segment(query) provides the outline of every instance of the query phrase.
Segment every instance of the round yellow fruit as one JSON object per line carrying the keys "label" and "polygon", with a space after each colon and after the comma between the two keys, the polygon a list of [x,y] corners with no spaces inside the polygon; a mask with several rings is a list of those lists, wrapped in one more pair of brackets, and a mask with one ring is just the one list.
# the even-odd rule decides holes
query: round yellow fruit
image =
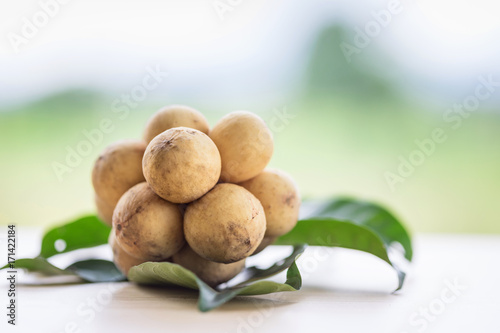
{"label": "round yellow fruit", "polygon": [[257,176],[240,184],[258,198],[264,208],[267,224],[265,237],[275,237],[280,236],[292,230],[298,220],[299,211],[301,202],[299,192],[295,183],[291,177],[283,171],[269,169],[264,171]]}
{"label": "round yellow fruit", "polygon": [[251,255],[261,242],[264,236],[266,224],[264,211],[260,202],[249,192],[242,187],[232,184],[218,184],[213,189],[200,199],[188,205],[184,217],[184,231],[187,242],[196,253],[207,260],[223,263],[231,263],[239,261]]}
{"label": "round yellow fruit", "polygon": [[232,263],[227,264],[210,261],[203,258],[196,253],[187,244],[183,249],[172,257],[173,262],[180,265],[196,274],[199,278],[212,287],[214,287],[233,278],[245,268],[245,259]]}
{"label": "round yellow fruit", "polygon": [[244,111],[236,111],[229,114],[220,119],[210,132],[210,137],[214,142],[219,150],[222,162],[221,181],[233,183],[238,183],[247,180],[256,176],[264,169],[269,162],[272,156],[274,147],[272,133],[261,118],[252,113]]}
{"label": "round yellow fruit", "polygon": [[146,262],[145,260],[133,257],[121,248],[117,243],[115,239],[115,233],[114,228],[110,234],[108,242],[111,247],[113,254],[113,261],[118,269],[126,276],[127,276],[130,269],[134,266],[136,266]]}
{"label": "round yellow fruit", "polygon": [[164,200],[155,194],[151,189],[148,184],[144,182],[133,187],[125,193],[119,201],[115,209],[113,216],[113,226],[118,245],[130,255],[134,257],[150,261],[162,261],[170,257],[181,249],[185,243],[183,234],[182,215],[177,205]]}
{"label": "round yellow fruit", "polygon": [[97,216],[98,216],[100,220],[104,222],[110,226],[112,225],[112,219],[114,208],[116,206],[112,206],[107,203],[100,198],[96,193],[94,196],[94,200],[97,210]]}
{"label": "round yellow fruit", "polygon": [[146,125],[143,136],[144,140],[148,143],[155,137],[166,130],[177,127],[186,127],[196,129],[206,134],[209,134],[209,125],[202,113],[190,107],[182,105],[170,105],[162,108],[155,113],[149,120]]}
{"label": "round yellow fruit", "polygon": [[174,203],[187,203],[198,199],[214,187],[220,177],[221,167],[221,161],[218,149],[212,140],[205,134],[197,130],[183,127],[169,129],[157,136],[148,144],[143,160],[144,176],[154,192],[164,199]]}
{"label": "round yellow fruit", "polygon": [[124,140],[112,144],[105,148],[96,161],[92,171],[92,182],[96,195],[99,199],[96,203],[101,212],[102,217],[107,219],[109,212],[113,210],[121,196],[129,189],[133,186],[145,180],[142,169],[142,160],[146,147],[146,143],[142,141],[130,140]]}

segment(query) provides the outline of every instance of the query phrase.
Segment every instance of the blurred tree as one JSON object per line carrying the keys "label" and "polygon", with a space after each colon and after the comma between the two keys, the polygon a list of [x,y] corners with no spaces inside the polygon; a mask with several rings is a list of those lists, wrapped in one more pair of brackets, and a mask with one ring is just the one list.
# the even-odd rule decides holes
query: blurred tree
{"label": "blurred tree", "polygon": [[[365,49],[361,49],[361,53],[352,55],[352,61],[348,62],[340,46],[344,42],[352,43],[353,37],[348,34],[345,28],[339,25],[334,25],[324,29],[319,35],[317,39],[311,55],[310,61],[307,68],[305,81],[307,94],[325,94],[337,96],[347,94],[358,100],[361,96],[364,99],[395,99],[397,98],[390,82],[379,75],[372,68],[368,68],[369,63],[380,62],[382,57],[378,54],[374,54],[373,49],[364,56]],[[366,61],[366,56],[370,57],[369,62]]]}

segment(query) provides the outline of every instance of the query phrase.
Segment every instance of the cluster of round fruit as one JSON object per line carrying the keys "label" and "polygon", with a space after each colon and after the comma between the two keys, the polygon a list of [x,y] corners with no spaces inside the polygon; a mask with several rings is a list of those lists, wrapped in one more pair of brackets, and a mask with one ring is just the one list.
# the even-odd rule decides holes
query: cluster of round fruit
{"label": "cluster of round fruit", "polygon": [[232,278],[244,268],[247,257],[260,251],[273,242],[275,238],[290,231],[297,222],[300,203],[299,193],[293,180],[284,172],[265,168],[270,160],[274,149],[272,134],[262,119],[253,113],[241,111],[233,112],[223,117],[211,130],[205,117],[197,110],[184,106],[171,106],[160,109],[147,123],[142,141],[121,141],[108,146],[95,162],[92,177],[98,214],[101,219],[112,226],[110,241],[117,267],[126,275],[131,267],[147,261],[171,261],[192,271],[209,285],[215,286]]}

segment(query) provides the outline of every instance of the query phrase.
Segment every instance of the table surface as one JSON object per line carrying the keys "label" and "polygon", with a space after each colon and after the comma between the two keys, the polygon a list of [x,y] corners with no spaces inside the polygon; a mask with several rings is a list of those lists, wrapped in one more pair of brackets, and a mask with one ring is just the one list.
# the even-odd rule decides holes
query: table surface
{"label": "table surface", "polygon": [[[391,333],[434,332],[500,332],[500,266],[500,236],[474,235],[420,234],[415,237],[415,256],[403,290],[396,294],[392,293],[397,283],[396,274],[387,264],[372,256],[352,250],[309,247],[298,263],[303,276],[303,287],[300,291],[248,297],[239,297],[211,312],[201,314],[197,309],[197,292],[183,289],[143,287],[128,282],[89,284],[32,285],[33,277],[20,273],[17,288],[17,326],[7,325],[6,314],[1,315],[1,332],[134,332],[275,332],[279,330],[290,332],[377,332]],[[39,244],[41,230],[21,229],[18,238],[18,258],[35,254]],[[272,247],[251,260],[262,263],[290,251],[285,247]],[[7,295],[6,271],[0,273],[0,304],[6,313]],[[3,237],[1,253],[4,259],[6,245]],[[99,253],[107,252],[107,248],[101,248]],[[281,275],[274,279],[284,281]]]}

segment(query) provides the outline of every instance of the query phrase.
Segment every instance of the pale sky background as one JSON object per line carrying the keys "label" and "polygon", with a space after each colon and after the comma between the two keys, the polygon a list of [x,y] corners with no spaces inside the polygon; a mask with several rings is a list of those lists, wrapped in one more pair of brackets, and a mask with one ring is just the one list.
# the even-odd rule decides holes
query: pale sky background
{"label": "pale sky background", "polygon": [[[170,72],[168,81],[155,94],[169,93],[193,95],[216,100],[223,97],[236,99],[243,95],[260,96],[286,94],[287,88],[297,85],[315,38],[322,27],[337,22],[344,22],[349,31],[357,27],[363,28],[372,18],[371,12],[387,8],[389,1],[309,0],[263,0],[241,1],[220,19],[212,0],[171,1],[135,0],[95,1],[67,0],[67,4],[61,5],[55,15],[16,53],[9,40],[9,33],[20,34],[26,18],[33,22],[33,16],[42,9],[40,4],[56,0],[2,1],[0,18],[0,105],[15,104],[35,99],[50,93],[77,87],[89,87],[113,93],[129,89],[144,76],[146,66],[158,66]],[[392,64],[404,74],[404,85],[409,91],[424,95],[461,96],[476,84],[476,76],[491,74],[500,78],[500,3],[492,0],[401,0],[402,9],[380,33],[367,48],[378,48],[387,54]]]}

